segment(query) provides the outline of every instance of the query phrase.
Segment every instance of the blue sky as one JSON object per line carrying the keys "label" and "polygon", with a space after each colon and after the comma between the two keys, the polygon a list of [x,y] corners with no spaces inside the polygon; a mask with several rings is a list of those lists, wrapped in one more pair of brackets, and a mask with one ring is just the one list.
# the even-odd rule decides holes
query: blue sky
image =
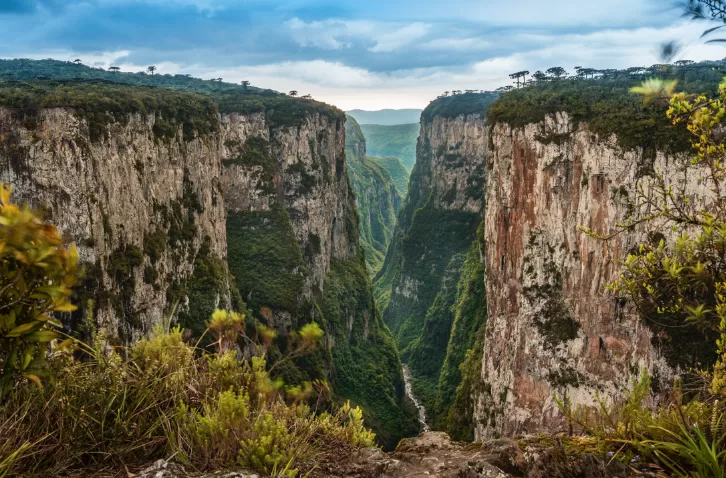
{"label": "blue sky", "polygon": [[575,65],[603,68],[642,66],[659,62],[657,54],[660,42],[677,38],[685,45],[679,58],[696,60],[724,58],[726,47],[719,44],[704,45],[698,37],[707,25],[685,21],[667,0],[438,0],[375,0],[339,1],[291,0],[0,0],[0,57],[82,59],[86,64],[105,67],[115,65],[127,71],[138,71],[153,63],[161,73],[187,73],[205,78],[223,77],[227,81],[249,80],[255,85],[285,91],[295,89],[346,109],[365,109],[423,107],[442,91],[456,89],[492,89],[509,83],[510,72],[562,66],[571,72]]}

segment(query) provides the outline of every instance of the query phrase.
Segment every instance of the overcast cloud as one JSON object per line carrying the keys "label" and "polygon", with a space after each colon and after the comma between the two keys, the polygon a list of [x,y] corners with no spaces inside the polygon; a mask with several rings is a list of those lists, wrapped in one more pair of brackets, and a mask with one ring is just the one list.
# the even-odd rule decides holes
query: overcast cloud
{"label": "overcast cloud", "polygon": [[0,57],[82,59],[86,64],[107,67],[113,65],[135,72],[153,63],[161,73],[186,73],[207,78],[223,77],[226,81],[248,80],[259,86],[285,91],[295,89],[346,109],[359,108],[368,109],[422,107],[445,89],[492,89],[509,83],[508,73],[521,69],[533,71],[559,65],[571,71],[575,64],[603,69],[657,64],[659,44],[675,38],[685,44],[679,58],[698,60],[726,57],[726,49],[719,44],[704,45],[698,38],[707,25],[685,21],[667,1],[645,0],[560,0],[545,2],[538,0],[510,0],[506,2],[455,0],[433,2],[406,0],[337,1],[223,0],[0,0]]}

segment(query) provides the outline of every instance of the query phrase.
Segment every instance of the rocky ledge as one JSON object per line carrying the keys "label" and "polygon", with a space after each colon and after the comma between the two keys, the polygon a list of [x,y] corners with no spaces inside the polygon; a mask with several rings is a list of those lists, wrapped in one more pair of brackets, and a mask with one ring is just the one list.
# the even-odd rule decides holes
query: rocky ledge
{"label": "rocky ledge", "polygon": [[[500,439],[474,444],[454,442],[444,432],[427,432],[417,437],[402,440],[394,452],[386,453],[377,448],[367,448],[355,451],[345,450],[336,451],[321,459],[318,467],[307,476],[311,478],[668,478],[661,468],[638,462],[625,465],[612,456],[603,456],[594,450],[594,440],[585,437],[560,435],[542,435],[521,437],[514,439]],[[159,460],[152,465],[135,473],[125,470],[121,473],[95,474],[93,478],[129,477],[138,478],[265,478],[260,474],[242,470],[229,470],[204,473],[189,471],[172,461]]]}

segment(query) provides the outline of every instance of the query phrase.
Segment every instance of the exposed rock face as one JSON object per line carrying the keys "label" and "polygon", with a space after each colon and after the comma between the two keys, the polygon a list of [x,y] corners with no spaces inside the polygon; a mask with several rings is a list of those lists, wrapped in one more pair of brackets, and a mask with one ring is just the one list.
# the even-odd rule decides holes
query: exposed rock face
{"label": "exposed rock face", "polygon": [[[128,339],[148,330],[170,312],[170,291],[178,284],[190,278],[201,249],[206,258],[222,261],[226,258],[225,209],[220,190],[220,152],[216,137],[166,141],[159,141],[153,133],[154,117],[132,116],[126,124],[110,124],[108,139],[97,142],[90,141],[87,125],[68,109],[40,109],[32,124],[38,126],[28,127],[24,115],[0,107],[0,180],[13,186],[17,200],[43,209],[69,240],[78,244],[80,258],[87,266],[84,291],[76,299],[94,298],[96,318],[112,334]],[[213,300],[223,305],[229,305],[229,291],[223,287]],[[182,301],[180,308],[188,306]]]}
{"label": "exposed rock face", "polygon": [[[408,194],[401,211],[384,267],[376,279],[376,293],[380,296],[386,322],[394,334],[404,361],[408,364],[413,376],[414,392],[433,413],[439,376],[447,354],[447,349],[456,313],[460,280],[466,255],[474,240],[483,212],[484,182],[488,136],[485,117],[479,114],[448,117],[437,115],[429,120],[422,120],[417,150],[417,161],[412,172]],[[457,369],[462,358],[450,364]]]}
{"label": "exposed rock face", "polygon": [[[299,363],[286,363],[279,373],[288,384],[318,378],[328,378],[337,394],[364,408],[367,420],[386,446],[393,447],[401,436],[416,433],[415,412],[406,401],[399,357],[376,309],[359,242],[358,216],[346,169],[343,113],[331,108],[316,110],[273,124],[268,113],[211,115],[216,121],[204,135],[179,124],[176,136],[166,122],[164,135],[158,134],[159,114],[135,115],[103,123],[105,134],[92,137],[85,119],[70,109],[38,109],[29,117],[17,109],[0,108],[0,179],[14,186],[17,200],[45,209],[49,217],[78,247],[87,272],[74,301],[82,307],[67,322],[72,329],[82,328],[86,315],[85,306],[92,304],[97,324],[105,328],[111,339],[126,344],[163,322],[175,309],[177,321],[199,338],[214,307],[245,307],[251,316],[280,331],[282,348],[288,332],[316,320],[325,331],[324,346]],[[273,361],[282,352],[273,346]]]}
{"label": "exposed rock face", "polygon": [[[619,275],[618,261],[647,236],[645,229],[618,235],[607,242],[587,237],[577,226],[588,227],[601,234],[614,233],[614,225],[625,218],[628,197],[632,198],[644,160],[642,150],[624,151],[617,146],[616,137],[602,138],[589,131],[585,123],[573,132],[569,116],[561,112],[540,123],[514,129],[505,124],[494,124],[488,161],[485,222],[488,316],[482,375],[483,384],[475,411],[478,439],[524,432],[552,431],[566,426],[552,395],[569,398],[574,405],[593,405],[596,391],[605,397],[617,397],[644,370],[665,383],[670,383],[673,371],[651,344],[654,333],[639,321],[632,307],[604,294],[605,285]],[[673,159],[658,152],[653,164],[672,177],[679,178]]]}

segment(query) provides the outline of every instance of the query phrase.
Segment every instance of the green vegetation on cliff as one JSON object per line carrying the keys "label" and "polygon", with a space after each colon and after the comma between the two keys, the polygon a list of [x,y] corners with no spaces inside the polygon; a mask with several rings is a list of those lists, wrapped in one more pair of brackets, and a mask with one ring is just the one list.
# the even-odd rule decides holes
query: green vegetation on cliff
{"label": "green vegetation on cliff", "polygon": [[377,157],[369,157],[388,171],[392,178],[400,195],[404,198],[408,191],[408,185],[410,172],[402,162],[398,158],[393,156]]}
{"label": "green vegetation on cliff", "polygon": [[368,153],[372,156],[381,157],[391,156],[396,157],[403,163],[408,170],[411,170],[416,160],[416,145],[420,127],[418,123],[411,124],[391,125],[362,124],[361,128],[366,140]]}
{"label": "green vegetation on cliff", "polygon": [[[102,84],[135,87],[125,91],[139,92],[148,87],[156,87],[153,92],[165,92],[174,91],[200,94],[212,99],[221,113],[266,113],[269,123],[274,126],[295,126],[305,121],[310,115],[318,113],[337,119],[343,118],[344,113],[335,107],[321,102],[293,97],[270,90],[212,80],[204,80],[185,75],[149,75],[143,72],[135,73],[113,72],[65,61],[46,60],[12,59],[14,60],[0,60],[0,78],[5,80],[4,85],[20,89],[32,89],[38,86],[48,88],[60,84],[72,89],[94,88],[82,85],[97,85]],[[121,108],[128,107],[124,90],[110,94],[102,93],[92,100],[101,100],[100,108],[105,101],[107,110],[99,112],[123,113],[113,101],[117,94],[121,95]],[[69,104],[53,104],[53,95],[45,98],[46,104],[31,103],[33,107],[52,106],[73,106],[90,104],[87,93],[80,92],[87,96]],[[139,101],[147,108],[162,114],[163,119],[168,121],[166,112],[149,107],[148,102],[143,98]],[[175,106],[175,101],[165,101],[158,106],[166,108]],[[191,121],[186,112],[181,112],[179,118]],[[65,102],[67,97],[60,93],[59,100]],[[75,96],[72,90],[70,96]]]}
{"label": "green vegetation on cliff", "polygon": [[[488,117],[490,124],[501,122],[517,127],[542,121],[546,115],[562,111],[571,115],[575,129],[580,122],[587,122],[589,130],[606,138],[615,133],[620,146],[626,149],[641,148],[650,156],[654,155],[656,150],[668,152],[684,152],[690,149],[692,136],[683,125],[674,125],[665,117],[666,103],[659,100],[644,106],[642,96],[628,92],[630,88],[640,83],[642,75],[629,73],[625,70],[594,79],[572,79],[544,82],[505,93],[489,108]],[[707,62],[681,66],[671,66],[659,72],[653,71],[654,75],[678,80],[677,90],[682,91],[715,93],[719,82],[726,72],[726,67]],[[553,141],[559,140],[554,136],[548,136],[544,131],[544,138]]]}
{"label": "green vegetation on cliff", "polygon": [[486,93],[466,93],[443,97],[440,97],[430,103],[424,110],[422,114],[422,121],[431,122],[435,117],[446,118],[455,118],[459,116],[467,116],[473,114],[478,114],[483,115],[500,96],[498,92],[488,92]]}
{"label": "green vegetation on cliff", "polygon": [[356,197],[360,224],[360,243],[364,250],[369,272],[373,276],[381,267],[392,236],[396,218],[402,199],[391,175],[387,169],[377,162],[376,158],[366,157],[366,141],[357,122],[350,115],[346,121],[346,158],[348,167],[350,182]]}

